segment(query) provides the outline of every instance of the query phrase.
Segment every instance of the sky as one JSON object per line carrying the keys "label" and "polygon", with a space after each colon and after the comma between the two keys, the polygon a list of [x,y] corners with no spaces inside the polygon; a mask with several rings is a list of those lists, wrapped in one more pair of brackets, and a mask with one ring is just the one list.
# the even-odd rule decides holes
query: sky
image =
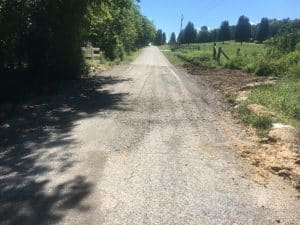
{"label": "sky", "polygon": [[161,29],[170,37],[171,32],[175,32],[177,36],[180,29],[181,16],[183,13],[183,28],[190,21],[194,23],[195,27],[199,29],[204,25],[208,26],[209,29],[218,28],[223,20],[228,20],[231,26],[237,23],[239,16],[244,15],[248,17],[251,23],[259,23],[262,17],[281,19],[286,18],[300,18],[300,0],[141,0],[140,6],[142,14],[146,16],[153,21],[157,29]]}

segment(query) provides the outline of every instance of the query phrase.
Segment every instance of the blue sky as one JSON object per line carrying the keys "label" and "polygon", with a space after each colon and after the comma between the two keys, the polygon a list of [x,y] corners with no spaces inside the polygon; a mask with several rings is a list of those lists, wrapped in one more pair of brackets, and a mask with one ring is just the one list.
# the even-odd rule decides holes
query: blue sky
{"label": "blue sky", "polygon": [[228,20],[230,24],[236,24],[240,15],[244,15],[248,17],[252,23],[259,23],[262,17],[275,18],[279,19],[286,18],[300,18],[300,0],[141,0],[140,7],[143,15],[147,16],[151,20],[153,20],[157,28],[163,29],[169,37],[173,31],[177,34],[180,29],[180,22],[181,14],[185,15],[183,25],[184,27],[188,21],[192,21],[197,29],[204,25],[208,26],[210,28],[215,28],[219,27],[221,22],[225,20]]}

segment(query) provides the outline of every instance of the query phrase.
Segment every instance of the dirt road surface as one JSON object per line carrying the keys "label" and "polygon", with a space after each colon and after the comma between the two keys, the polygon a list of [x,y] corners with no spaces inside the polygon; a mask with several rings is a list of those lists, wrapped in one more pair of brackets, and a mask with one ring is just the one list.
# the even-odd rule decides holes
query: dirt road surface
{"label": "dirt road surface", "polygon": [[104,73],[74,90],[65,90],[65,93],[28,106],[21,115],[12,118],[5,124],[1,126],[0,155],[0,224],[5,225],[19,224],[26,225],[52,224],[87,225],[243,225],[300,224],[300,201],[296,198],[297,192],[280,178],[272,176],[268,185],[264,186],[255,183],[251,177],[254,168],[238,157],[236,143],[251,145],[241,127],[234,122],[224,108],[221,95],[211,89],[201,78],[191,76],[182,71],[177,71],[156,47],[147,47],[133,63],[117,67]]}

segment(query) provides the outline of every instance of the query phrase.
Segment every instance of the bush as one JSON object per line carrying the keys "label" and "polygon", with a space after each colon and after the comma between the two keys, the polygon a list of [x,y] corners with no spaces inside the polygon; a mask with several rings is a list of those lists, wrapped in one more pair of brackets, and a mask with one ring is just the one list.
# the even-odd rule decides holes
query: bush
{"label": "bush", "polygon": [[272,62],[264,60],[259,61],[257,65],[256,64],[255,74],[259,75],[260,76],[266,76],[272,74],[274,71],[274,65],[272,65]]}
{"label": "bush", "polygon": [[269,49],[269,54],[273,55],[275,54],[276,55],[279,53],[283,54],[295,51],[298,39],[299,39],[298,35],[296,31],[291,31],[289,32],[285,32],[278,35],[266,41],[266,43]]}
{"label": "bush", "polygon": [[260,76],[266,76],[271,74],[278,75],[282,75],[286,74],[289,70],[289,68],[298,63],[300,59],[300,53],[299,51],[295,51],[287,54],[282,55],[281,57],[277,59],[275,57],[275,59],[269,55],[265,55],[265,57],[258,60],[255,71],[255,75],[256,74]]}
{"label": "bush", "polygon": [[300,78],[300,62],[290,68],[289,71],[289,73],[297,78]]}
{"label": "bush", "polygon": [[238,112],[241,118],[244,122],[253,126],[256,130],[259,136],[266,136],[271,128],[272,126],[272,121],[270,117],[266,115],[263,115],[257,116],[251,113],[247,108],[247,104],[244,104],[239,107],[239,111]]}
{"label": "bush", "polygon": [[242,57],[236,57],[234,58],[233,58],[227,61],[224,66],[226,67],[224,68],[235,69],[242,69],[245,65],[245,63]]}

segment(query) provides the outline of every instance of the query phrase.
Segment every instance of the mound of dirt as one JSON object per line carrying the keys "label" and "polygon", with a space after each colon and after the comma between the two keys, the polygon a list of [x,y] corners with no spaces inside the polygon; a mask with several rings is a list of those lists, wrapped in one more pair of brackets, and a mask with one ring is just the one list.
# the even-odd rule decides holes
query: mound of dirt
{"label": "mound of dirt", "polygon": [[273,127],[269,133],[269,136],[268,134],[269,139],[273,140],[277,142],[281,142],[295,145],[299,145],[300,144],[297,132],[297,130],[291,126],[281,124],[277,123],[279,124],[273,124]]}
{"label": "mound of dirt", "polygon": [[247,85],[256,83],[256,84],[265,82],[269,78],[265,77],[259,77],[252,74],[240,70],[222,69],[205,69],[196,66],[189,63],[183,64],[189,74],[200,76],[210,84],[211,86],[225,94],[233,93],[234,92],[238,92],[242,88],[247,86]]}
{"label": "mound of dirt", "polygon": [[[245,129],[254,143],[257,143],[251,147],[237,144],[241,152],[241,156],[249,161],[257,168],[251,172],[250,177],[252,179],[256,182],[264,185],[268,183],[270,173],[278,175],[288,181],[300,192],[300,146],[296,130],[292,127],[278,124],[274,124],[274,125],[265,141],[264,141],[256,135],[252,128],[245,127]],[[248,98],[251,88],[263,85],[273,85],[277,82],[277,78],[271,77],[260,77],[238,70],[222,69],[206,70],[200,67],[195,66],[191,64],[185,64],[184,66],[191,75],[198,75],[210,85],[217,90],[224,94],[237,94],[238,101],[243,101]],[[262,105],[253,104],[248,106],[248,109],[256,115],[267,115],[272,117],[274,121],[276,121],[275,114]]]}

